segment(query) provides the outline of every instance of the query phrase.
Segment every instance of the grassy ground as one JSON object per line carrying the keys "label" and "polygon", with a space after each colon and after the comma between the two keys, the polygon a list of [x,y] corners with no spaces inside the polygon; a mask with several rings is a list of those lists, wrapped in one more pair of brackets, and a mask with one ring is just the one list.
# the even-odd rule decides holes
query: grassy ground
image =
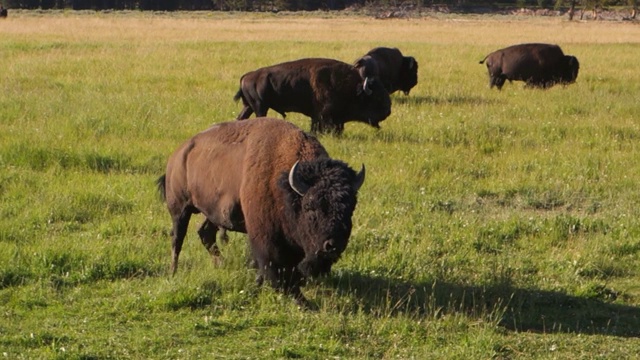
{"label": "grassy ground", "polygon": [[[640,351],[640,222],[638,218],[640,167],[640,94],[640,28],[631,23],[569,22],[564,19],[453,15],[407,20],[377,20],[328,14],[244,14],[48,13],[16,11],[0,23],[0,268],[0,352],[7,358],[176,358],[316,358],[551,359],[634,358]],[[254,272],[245,266],[246,240],[238,233],[222,249],[226,262],[214,267],[191,227],[181,258],[181,269],[175,277],[168,276],[170,220],[153,184],[163,172],[167,157],[181,142],[211,124],[233,119],[242,106],[232,101],[241,74],[258,67],[301,57],[322,56],[351,62],[374,46],[394,46],[419,60],[419,83],[409,96],[393,95],[393,112],[378,131],[361,124],[348,124],[342,138],[321,137],[330,154],[356,167],[367,165],[367,179],[361,191],[351,241],[331,277],[304,287],[305,294],[320,306],[317,312],[299,311],[291,300],[254,284]],[[489,90],[486,69],[477,62],[496,48],[528,41],[556,43],[581,61],[578,83],[545,91],[524,89],[521,83],[506,84],[501,92]],[[293,113],[287,119],[308,130],[310,120]]]}

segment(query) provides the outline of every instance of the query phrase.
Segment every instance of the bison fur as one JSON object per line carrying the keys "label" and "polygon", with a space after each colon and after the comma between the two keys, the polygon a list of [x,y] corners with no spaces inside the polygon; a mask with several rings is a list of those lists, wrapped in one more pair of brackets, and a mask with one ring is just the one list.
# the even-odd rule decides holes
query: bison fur
{"label": "bison fur", "polygon": [[301,113],[311,118],[311,132],[323,132],[343,133],[345,122],[354,121],[363,122],[379,129],[379,123],[391,114],[391,99],[381,83],[372,78],[361,78],[354,66],[333,59],[307,58],[278,64],[262,68],[246,73],[241,77],[239,89],[233,100],[242,99],[243,108],[237,117],[238,120],[247,119],[254,113],[259,117],[266,116],[270,108],[286,117],[287,112]]}
{"label": "bison fur", "polygon": [[418,79],[418,63],[414,57],[408,56],[404,56],[398,48],[377,47],[371,50],[366,54],[354,62],[354,66],[358,69],[362,76],[372,77],[376,77],[380,79],[387,90],[390,94],[400,90],[407,96],[413,87],[417,85]]}
{"label": "bison fur", "polygon": [[266,118],[238,121],[217,124],[191,138],[179,147],[168,160],[166,172],[156,183],[165,200],[173,222],[171,272],[176,273],[178,266],[178,260],[191,216],[200,212],[206,217],[198,233],[203,244],[215,260],[220,254],[216,241],[216,233],[220,230],[247,233],[252,261],[258,272],[257,279],[259,283],[266,281],[276,289],[290,295],[302,305],[308,304],[300,289],[307,278],[327,274],[346,248],[352,229],[352,216],[356,206],[358,190],[364,181],[364,166],[358,174],[342,161],[332,159],[316,138],[284,120]]}
{"label": "bison fur", "polygon": [[556,84],[566,85],[576,82],[579,70],[579,62],[575,56],[565,55],[558,45],[535,43],[515,45],[492,52],[483,59],[480,64],[486,63],[488,71],[490,88],[496,87],[500,90],[506,81],[524,81],[528,87],[548,88]]}

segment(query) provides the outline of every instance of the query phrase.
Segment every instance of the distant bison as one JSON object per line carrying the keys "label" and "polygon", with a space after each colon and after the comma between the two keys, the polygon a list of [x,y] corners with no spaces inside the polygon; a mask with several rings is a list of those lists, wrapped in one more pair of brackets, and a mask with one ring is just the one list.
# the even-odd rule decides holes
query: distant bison
{"label": "distant bison", "polygon": [[242,99],[244,107],[237,117],[238,120],[247,119],[254,113],[259,117],[266,116],[269,109],[273,109],[285,118],[287,112],[297,112],[311,117],[311,131],[342,133],[345,123],[349,121],[357,121],[366,123],[379,129],[379,123],[391,114],[391,99],[381,83],[371,78],[361,78],[358,72],[353,66],[336,60],[317,58],[307,58],[262,68],[244,74],[240,81],[240,88],[233,100]]}
{"label": "distant bison", "polygon": [[6,18],[8,16],[8,12],[6,8],[5,8],[0,5],[0,18]]}
{"label": "distant bison", "polygon": [[377,47],[371,50],[362,57],[355,61],[354,65],[359,71],[362,77],[379,77],[385,87],[390,94],[399,90],[403,91],[406,96],[410,91],[418,82],[418,62],[412,56],[405,56],[396,48]]}
{"label": "distant bison", "polygon": [[258,284],[266,280],[274,287],[292,296],[302,305],[307,305],[300,289],[306,278],[328,273],[347,246],[352,227],[352,215],[356,207],[357,193],[365,178],[365,168],[357,173],[342,162],[331,158],[316,138],[307,134],[292,124],[279,119],[260,118],[253,120],[239,121],[217,124],[196,135],[179,147],[169,159],[165,174],[158,179],[158,188],[166,201],[173,223],[171,272],[176,273],[180,253],[191,215],[201,213],[206,217],[198,232],[204,246],[215,259],[220,253],[215,239],[218,229],[247,233],[253,261],[258,270]]}
{"label": "distant bison", "polygon": [[575,82],[579,72],[579,63],[576,57],[565,55],[558,45],[532,43],[516,45],[495,51],[486,56],[479,64],[486,63],[490,79],[490,87],[496,86],[500,90],[507,79],[511,81],[515,80],[524,81],[527,86],[545,88],[551,87],[555,84],[570,84]]}

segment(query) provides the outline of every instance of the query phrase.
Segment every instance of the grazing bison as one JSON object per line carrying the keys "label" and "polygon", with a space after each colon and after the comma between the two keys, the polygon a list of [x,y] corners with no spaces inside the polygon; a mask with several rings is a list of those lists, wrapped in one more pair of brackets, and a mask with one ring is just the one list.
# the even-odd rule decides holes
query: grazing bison
{"label": "grazing bison", "polygon": [[381,83],[369,78],[360,78],[358,71],[351,65],[333,59],[308,58],[279,64],[258,69],[244,74],[240,81],[240,88],[233,100],[242,99],[244,107],[237,117],[238,120],[249,118],[254,111],[257,117],[265,116],[270,108],[285,117],[287,112],[297,112],[311,117],[311,132],[329,132],[342,133],[345,122],[352,121],[364,122],[379,129],[379,123],[391,114],[391,100]]}
{"label": "grazing bison", "polygon": [[1,4],[0,6],[0,18],[6,18],[8,16],[8,12],[6,8],[4,8]]}
{"label": "grazing bison", "polygon": [[410,91],[418,82],[418,64],[414,57],[405,56],[396,48],[377,47],[371,50],[361,58],[355,61],[354,65],[359,71],[362,77],[378,77],[382,82],[384,86],[390,94],[398,90],[403,91],[407,96]]}
{"label": "grazing bison", "polygon": [[547,44],[532,43],[515,45],[489,53],[479,64],[486,62],[490,80],[490,89],[494,86],[501,89],[506,80],[512,81],[516,80],[525,81],[527,86],[534,87],[547,88],[559,83],[564,85],[574,83],[578,75],[579,63],[576,57],[565,55],[559,46]]}
{"label": "grazing bison", "polygon": [[347,246],[352,227],[352,215],[356,206],[357,193],[365,178],[364,165],[358,174],[342,161],[331,159],[317,139],[288,122],[276,119],[260,118],[254,120],[239,121],[217,124],[191,138],[178,148],[169,159],[165,174],[158,179],[158,187],[166,202],[173,222],[171,271],[176,273],[178,260],[191,215],[201,212],[206,218],[198,232],[204,246],[215,259],[220,255],[215,236],[219,229],[247,233],[254,266],[258,269],[258,284],[266,280],[275,288],[294,297],[299,304],[306,305],[306,300],[300,290],[306,278],[328,273]]}

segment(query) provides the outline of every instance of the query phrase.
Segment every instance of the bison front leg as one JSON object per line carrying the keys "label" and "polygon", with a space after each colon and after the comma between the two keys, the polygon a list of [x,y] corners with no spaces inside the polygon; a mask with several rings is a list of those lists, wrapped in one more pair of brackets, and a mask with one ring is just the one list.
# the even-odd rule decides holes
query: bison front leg
{"label": "bison front leg", "polygon": [[311,120],[311,132],[314,133],[319,133],[322,131],[321,128],[321,123],[320,119],[312,117]]}
{"label": "bison front leg", "polygon": [[325,134],[327,133],[339,135],[342,134],[344,127],[344,123],[340,123],[336,124],[332,118],[327,116],[314,120],[312,118],[312,132],[316,133]]}
{"label": "bison front leg", "polygon": [[301,291],[301,286],[303,285],[304,281],[302,274],[294,267],[283,267],[277,266],[270,262],[265,264],[264,261],[258,260],[258,276],[256,280],[260,286],[266,279],[275,290],[293,298],[298,306],[305,309],[315,309],[314,305],[305,298]]}

